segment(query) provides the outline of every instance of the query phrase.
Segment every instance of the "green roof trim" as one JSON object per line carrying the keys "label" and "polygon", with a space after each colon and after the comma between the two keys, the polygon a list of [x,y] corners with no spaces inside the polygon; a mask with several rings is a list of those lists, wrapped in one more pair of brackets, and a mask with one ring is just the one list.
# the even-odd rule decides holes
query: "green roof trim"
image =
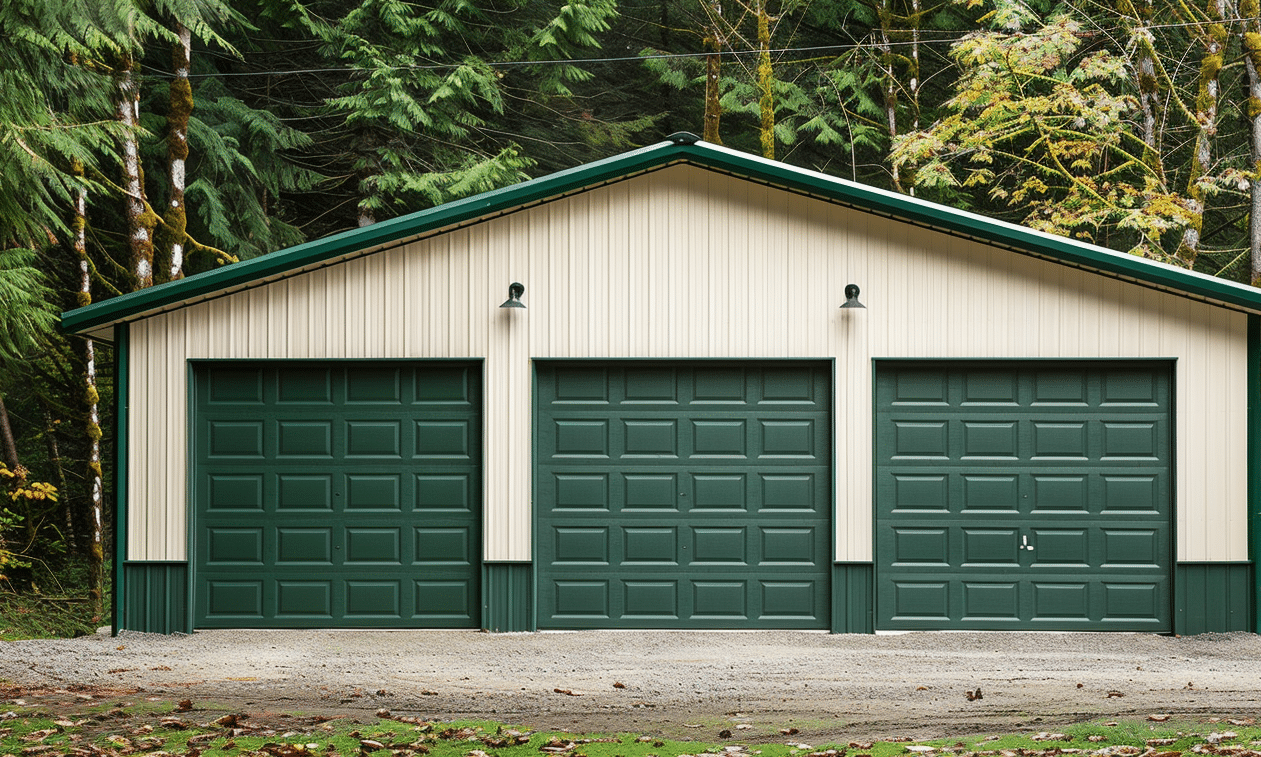
{"label": "green roof trim", "polygon": [[1261,289],[1221,279],[960,210],[757,157],[701,141],[673,139],[529,181],[324,238],[273,253],[66,312],[62,316],[62,329],[76,334],[136,318],[144,314],[263,281],[365,249],[386,245],[442,228],[532,204],[678,162],[686,162],[970,238],[1249,311],[1261,312]]}

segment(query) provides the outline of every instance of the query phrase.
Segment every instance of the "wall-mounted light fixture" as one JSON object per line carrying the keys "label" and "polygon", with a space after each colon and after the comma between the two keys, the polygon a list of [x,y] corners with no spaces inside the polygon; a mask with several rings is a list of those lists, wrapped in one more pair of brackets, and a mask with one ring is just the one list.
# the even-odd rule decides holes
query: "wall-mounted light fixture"
{"label": "wall-mounted light fixture", "polygon": [[524,286],[519,283],[515,282],[509,285],[509,298],[499,307],[503,308],[518,308],[525,309],[526,307],[520,300],[525,290]]}
{"label": "wall-mounted light fixture", "polygon": [[866,306],[861,303],[858,298],[861,289],[855,284],[847,284],[843,290],[846,300],[839,308],[865,308]]}

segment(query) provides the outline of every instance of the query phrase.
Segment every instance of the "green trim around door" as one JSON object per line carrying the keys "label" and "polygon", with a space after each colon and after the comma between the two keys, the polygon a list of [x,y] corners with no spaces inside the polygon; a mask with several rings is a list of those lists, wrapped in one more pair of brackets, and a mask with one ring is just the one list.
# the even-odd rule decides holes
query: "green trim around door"
{"label": "green trim around door", "polygon": [[1173,528],[1172,361],[878,361],[875,399],[876,595],[878,629],[1061,630],[1105,630],[1172,631]]}
{"label": "green trim around door", "polygon": [[194,615],[196,627],[479,627],[481,619],[482,379],[479,363],[446,361],[208,361],[194,363],[194,421],[191,445],[194,534]]}
{"label": "green trim around door", "polygon": [[831,363],[822,361],[536,361],[535,525],[536,613],[539,628],[831,628],[832,482]]}
{"label": "green trim around door", "polygon": [[113,582],[111,631],[114,636],[127,627],[124,612],[124,600],[129,596],[123,568],[127,555],[127,541],[128,453],[130,442],[129,411],[129,355],[130,351],[129,324],[124,322],[114,325],[113,365],[114,369],[115,438],[114,475],[114,497],[115,507],[113,523],[114,555],[111,573]]}

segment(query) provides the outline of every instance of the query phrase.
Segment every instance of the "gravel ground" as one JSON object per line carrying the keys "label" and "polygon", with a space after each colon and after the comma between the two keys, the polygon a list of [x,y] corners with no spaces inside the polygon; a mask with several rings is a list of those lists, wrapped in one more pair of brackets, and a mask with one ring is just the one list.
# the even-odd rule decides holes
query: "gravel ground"
{"label": "gravel ground", "polygon": [[[798,739],[819,741],[902,736],[921,738],[996,731],[1046,728],[1091,718],[1162,713],[1195,716],[1245,717],[1261,715],[1261,635],[1237,634],[1173,637],[1135,634],[917,633],[869,636],[790,632],[603,632],[498,634],[458,631],[235,631],[203,631],[186,637],[139,634],[0,643],[0,681],[13,685],[6,697],[53,690],[212,702],[247,710],[369,715],[380,709],[428,718],[485,717],[538,728],[629,731],[707,739],[741,721],[753,726],[736,732],[746,740],[780,740],[779,727],[799,727]],[[978,687],[982,698],[968,701]]]}

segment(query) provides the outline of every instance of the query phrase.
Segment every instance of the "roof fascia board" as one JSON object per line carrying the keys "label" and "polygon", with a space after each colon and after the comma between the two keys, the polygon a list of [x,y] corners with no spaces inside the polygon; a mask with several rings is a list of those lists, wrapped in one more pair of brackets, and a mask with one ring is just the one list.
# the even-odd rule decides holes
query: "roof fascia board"
{"label": "roof fascia board", "polygon": [[1254,312],[1261,312],[1261,290],[1221,279],[892,192],[803,169],[707,143],[683,144],[667,141],[507,187],[321,239],[174,282],[159,285],[62,314],[63,331],[82,333],[164,308],[257,283],[365,249],[392,244],[437,229],[572,193],[681,160],[864,210],[1163,289]]}

